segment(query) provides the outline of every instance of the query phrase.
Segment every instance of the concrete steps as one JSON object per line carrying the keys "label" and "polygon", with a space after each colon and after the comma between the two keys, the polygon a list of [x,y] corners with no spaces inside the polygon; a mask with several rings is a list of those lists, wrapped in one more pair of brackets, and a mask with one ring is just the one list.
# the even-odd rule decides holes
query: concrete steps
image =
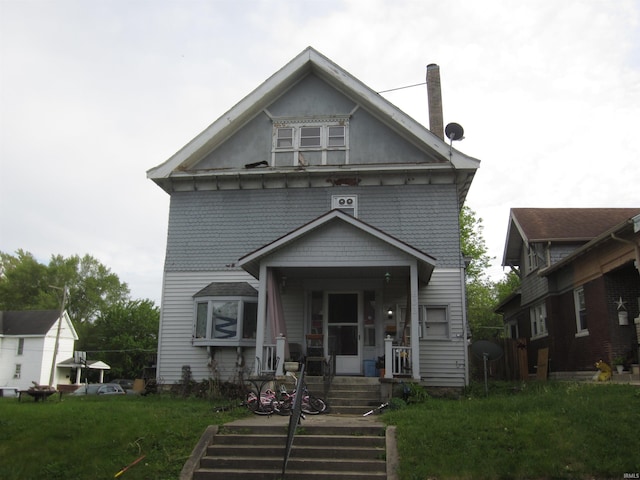
{"label": "concrete steps", "polygon": [[[325,399],[330,406],[331,412],[335,414],[356,415],[361,415],[370,410],[379,406],[381,402],[381,387],[378,378],[370,377],[334,377],[328,397]],[[306,377],[305,380],[309,390],[318,396],[322,397],[324,388],[322,377]]]}
{"label": "concrete steps", "polygon": [[[386,479],[386,450],[385,427],[374,422],[358,425],[353,420],[339,418],[333,421],[324,419],[313,425],[304,421],[295,437],[286,472],[286,480],[307,479],[317,480]],[[272,480],[280,478],[285,450],[287,427],[280,419],[274,423],[250,424],[244,423],[228,424],[220,428],[207,444],[203,454],[191,477],[180,476],[197,480],[232,480],[245,478]]]}

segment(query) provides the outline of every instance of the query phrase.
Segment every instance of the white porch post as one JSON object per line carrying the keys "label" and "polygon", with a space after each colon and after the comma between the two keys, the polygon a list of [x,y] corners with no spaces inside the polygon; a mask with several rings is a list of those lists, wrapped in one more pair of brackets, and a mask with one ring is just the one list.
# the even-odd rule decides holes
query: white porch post
{"label": "white porch post", "polygon": [[418,275],[417,262],[413,262],[410,268],[410,295],[411,299],[410,303],[411,307],[411,350],[412,378],[416,380],[420,380],[419,343],[419,336],[420,332],[419,317],[418,290]]}
{"label": "white porch post", "polygon": [[267,302],[267,267],[263,264],[260,265],[260,273],[258,295],[257,327],[256,338],[256,357],[259,359],[254,368],[254,375],[260,375],[259,366],[263,364],[263,356],[266,320]]}
{"label": "white porch post", "polygon": [[99,378],[99,383],[104,383],[104,370],[102,369],[100,369]]}
{"label": "white porch post", "polygon": [[278,359],[277,363],[276,376],[284,376],[284,369],[283,369],[285,358],[285,347],[286,337],[281,333],[276,340],[276,358]]}
{"label": "white porch post", "polygon": [[387,335],[384,340],[385,354],[385,373],[384,378],[393,378],[393,370],[392,372],[393,364],[393,348],[392,350],[393,338],[389,335]]}

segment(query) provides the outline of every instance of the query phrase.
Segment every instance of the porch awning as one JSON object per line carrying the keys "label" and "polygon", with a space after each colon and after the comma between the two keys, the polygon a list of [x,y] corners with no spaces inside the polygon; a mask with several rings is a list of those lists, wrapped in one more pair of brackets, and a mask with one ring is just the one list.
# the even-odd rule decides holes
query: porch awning
{"label": "porch awning", "polygon": [[76,363],[73,357],[58,363],[57,366],[59,368],[86,368],[100,370],[110,370],[110,366],[104,362],[97,360],[87,361],[85,365],[85,363]]}
{"label": "porch awning", "polygon": [[418,269],[418,278],[423,283],[428,283],[436,264],[435,258],[367,223],[336,209],[331,211],[242,257],[238,262],[241,267],[256,278],[260,277],[260,265],[268,256],[274,265],[282,265],[304,267],[387,267],[416,261]]}

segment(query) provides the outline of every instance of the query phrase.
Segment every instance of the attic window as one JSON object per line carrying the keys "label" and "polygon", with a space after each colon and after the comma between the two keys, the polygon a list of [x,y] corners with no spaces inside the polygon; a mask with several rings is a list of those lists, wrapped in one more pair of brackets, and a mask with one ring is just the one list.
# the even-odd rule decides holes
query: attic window
{"label": "attic window", "polygon": [[333,116],[324,118],[315,117],[307,120],[298,118],[284,118],[274,119],[272,154],[272,166],[302,166],[336,164],[348,164],[348,117],[337,117]]}

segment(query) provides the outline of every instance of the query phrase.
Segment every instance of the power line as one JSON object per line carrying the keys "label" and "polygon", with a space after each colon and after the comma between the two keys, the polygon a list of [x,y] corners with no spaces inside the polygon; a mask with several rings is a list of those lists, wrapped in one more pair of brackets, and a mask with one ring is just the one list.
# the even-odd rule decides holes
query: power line
{"label": "power line", "polygon": [[418,86],[426,85],[426,82],[422,82],[422,83],[415,84],[401,87],[385,90],[377,92],[378,94],[390,92],[405,89],[412,88]]}

